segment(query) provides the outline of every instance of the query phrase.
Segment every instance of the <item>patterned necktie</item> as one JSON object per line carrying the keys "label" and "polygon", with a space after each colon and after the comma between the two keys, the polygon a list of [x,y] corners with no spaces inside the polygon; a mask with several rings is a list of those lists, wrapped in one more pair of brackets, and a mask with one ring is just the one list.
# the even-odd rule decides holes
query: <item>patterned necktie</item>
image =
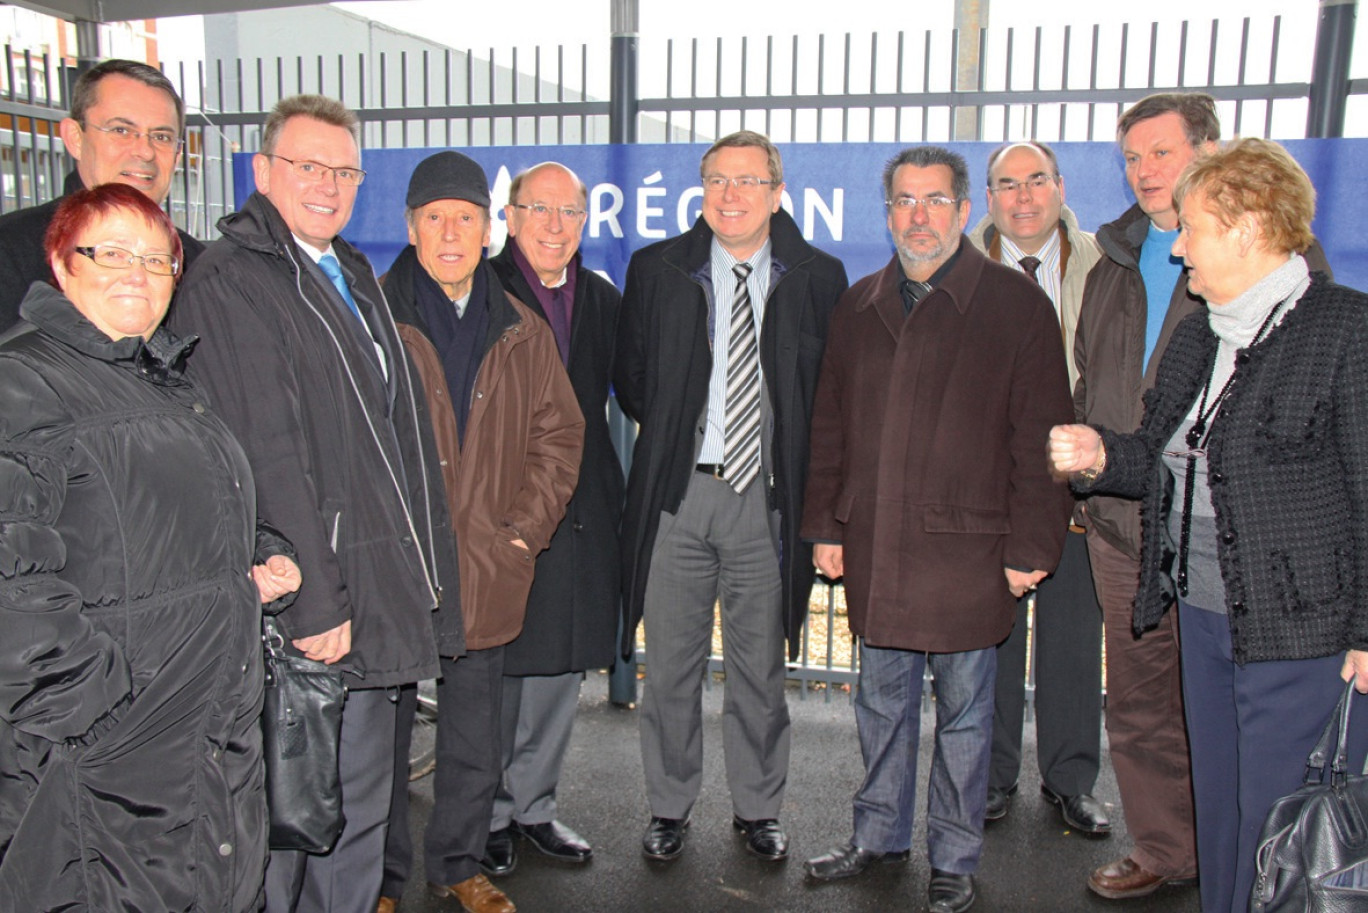
{"label": "patterned necktie", "polygon": [[1040,280],[1037,271],[1040,266],[1042,261],[1033,256],[1025,256],[1019,260],[1019,264],[1028,276],[1039,285]]}
{"label": "patterned necktie", "polygon": [[760,380],[758,346],[747,279],[753,268],[747,263],[739,263],[732,268],[738,282],[732,302],[725,409],[724,450],[723,466],[727,481],[739,495],[760,472]]}
{"label": "patterned necktie", "polygon": [[900,283],[900,292],[903,302],[905,315],[910,313],[914,306],[918,303],[932,291],[932,287],[929,283],[908,279]]}
{"label": "patterned necktie", "polygon": [[340,263],[334,255],[328,254],[319,258],[318,265],[335,287],[355,317],[365,325],[361,314],[340,268]]}

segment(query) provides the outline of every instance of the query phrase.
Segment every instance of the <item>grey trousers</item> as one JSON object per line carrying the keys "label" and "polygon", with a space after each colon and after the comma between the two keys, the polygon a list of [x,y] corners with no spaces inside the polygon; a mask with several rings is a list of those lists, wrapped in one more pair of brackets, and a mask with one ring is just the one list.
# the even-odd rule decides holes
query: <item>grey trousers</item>
{"label": "grey trousers", "polygon": [[393,774],[396,709],[393,689],[351,690],[343,707],[339,764],[346,824],[331,853],[320,855],[286,851],[270,852],[265,880],[267,913],[374,913],[379,897]]}
{"label": "grey trousers", "polygon": [[491,832],[506,828],[514,821],[527,825],[551,822],[557,818],[556,790],[573,728],[584,671],[557,675],[535,676],[504,676],[501,719],[503,766],[503,776],[495,795],[490,827]]}
{"label": "grey trousers", "polygon": [[761,479],[752,483],[743,495],[737,495],[726,482],[695,472],[677,515],[663,514],[652,557],[644,604],[647,662],[640,730],[646,789],[652,816],[686,819],[701,789],[702,763],[701,697],[714,620],[714,606],[720,598],[726,675],[723,709],[723,748],[734,813],[745,819],[778,818],[785,788],[790,752],[790,723],[784,691],[785,661],[779,565]]}

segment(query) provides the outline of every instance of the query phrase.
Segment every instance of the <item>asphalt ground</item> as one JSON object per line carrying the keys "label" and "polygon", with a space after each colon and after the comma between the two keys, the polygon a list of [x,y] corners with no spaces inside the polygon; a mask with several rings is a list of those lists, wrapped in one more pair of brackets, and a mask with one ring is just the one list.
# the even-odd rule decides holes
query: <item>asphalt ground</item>
{"label": "asphalt ground", "polygon": [[[750,913],[769,910],[790,913],[843,913],[924,910],[929,869],[925,859],[925,782],[931,754],[933,706],[924,707],[919,774],[918,817],[910,862],[875,866],[857,878],[815,886],[805,881],[801,861],[849,839],[851,823],[850,800],[861,779],[862,769],[849,694],[790,691],[792,758],[782,821],[791,838],[790,859],[777,864],[750,857],[732,828],[721,745],[721,682],[713,682],[704,699],[705,785],[693,812],[684,853],[671,863],[650,862],[641,855],[640,840],[649,815],[642,782],[637,712],[608,703],[606,674],[590,673],[581,695],[580,712],[558,794],[560,818],[594,845],[594,859],[580,867],[558,863],[521,840],[516,871],[495,881],[524,913],[629,913]],[[1040,797],[1033,726],[1027,721],[1020,787],[1007,818],[987,827],[975,911],[1010,913],[1109,911],[1124,913],[1198,913],[1196,886],[1165,886],[1150,897],[1118,902],[1096,897],[1086,887],[1088,872],[1129,849],[1115,782],[1104,746],[1102,770],[1094,795],[1110,808],[1113,836],[1094,840],[1068,830],[1056,810]],[[427,895],[421,857],[399,908],[404,913],[460,913],[460,904]],[[412,824],[417,848],[432,805],[432,777],[411,784]]]}

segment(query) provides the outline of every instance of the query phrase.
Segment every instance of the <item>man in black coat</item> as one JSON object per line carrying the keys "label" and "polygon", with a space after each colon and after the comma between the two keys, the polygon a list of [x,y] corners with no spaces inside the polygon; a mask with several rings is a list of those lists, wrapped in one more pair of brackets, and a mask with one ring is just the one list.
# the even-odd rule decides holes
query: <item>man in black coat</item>
{"label": "man in black coat", "polygon": [[831,312],[848,283],[840,262],[806,243],[793,219],[780,208],[784,184],[780,154],[766,136],[744,130],[717,141],[702,158],[702,216],[687,234],[641,249],[630,259],[620,321],[614,381],[621,406],[639,425],[622,528],[625,655],[640,620],[645,619],[648,660],[641,729],[643,760],[651,817],[642,845],[648,859],[673,859],[681,853],[689,815],[702,784],[701,691],[717,599],[721,599],[727,673],[723,735],[736,826],[751,852],[765,859],[786,858],[788,840],[778,821],[789,760],[789,722],[784,693],[784,639],[796,649],[814,577],[811,548],[798,535],[806,476],[812,399]]}
{"label": "man in black coat", "polygon": [[489,875],[510,873],[517,861],[513,835],[521,835],[544,854],[572,863],[589,861],[591,845],[556,819],[556,789],[572,728],[585,669],[611,666],[620,607],[618,550],[615,536],[621,515],[624,482],[620,462],[613,447],[606,418],[620,294],[611,283],[584,266],[578,253],[586,215],[587,191],[580,179],[564,165],[548,162],[530,168],[512,179],[505,214],[510,236],[501,253],[490,261],[503,287],[550,324],[585,420],[585,441],[577,488],[547,550],[539,555],[522,634],[505,648],[502,711],[503,782],[495,798],[488,848],[482,866]]}
{"label": "man in black coat", "polygon": [[[60,134],[69,155],[76,161],[76,169],[65,178],[64,195],[103,183],[118,182],[133,186],[160,205],[165,201],[180,158],[184,133],[184,104],[171,82],[156,68],[132,60],[112,59],[99,63],[79,77],[73,87],[70,115],[60,122]],[[11,327],[18,318],[18,308],[31,283],[50,280],[51,274],[44,251],[44,236],[62,197],[0,217],[0,332]],[[184,231],[179,231],[183,249],[182,274],[205,246]]]}
{"label": "man in black coat", "polygon": [[374,913],[379,899],[396,730],[395,688],[438,675],[438,658],[465,653],[456,555],[427,405],[368,259],[338,236],[349,221],[361,179],[360,120],[339,102],[315,94],[280,100],[268,117],[252,167],[256,189],[241,209],[218,222],[223,236],[210,246],[181,286],[170,320],[178,335],[200,334],[193,372],[248,455],[255,475],[259,509],[294,543],[305,581],[294,604],[278,616],[295,650],[349,672],[338,762],[346,827],[328,854],[272,851],[266,873],[266,913]]}

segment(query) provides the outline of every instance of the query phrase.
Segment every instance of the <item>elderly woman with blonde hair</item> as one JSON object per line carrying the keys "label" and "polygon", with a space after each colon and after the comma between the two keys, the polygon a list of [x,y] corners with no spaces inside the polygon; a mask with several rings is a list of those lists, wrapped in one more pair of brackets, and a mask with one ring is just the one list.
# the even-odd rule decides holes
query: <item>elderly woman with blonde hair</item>
{"label": "elderly woman with blonde hair", "polygon": [[1307,756],[1348,681],[1368,693],[1368,297],[1309,271],[1302,254],[1310,244],[1316,195],[1305,173],[1280,145],[1245,138],[1191,164],[1174,189],[1182,229],[1172,251],[1187,263],[1190,286],[1208,305],[1179,324],[1159,367],[1140,430],[1130,435],[1076,424],[1054,428],[1048,454],[1056,471],[1071,474],[1075,490],[1142,498],[1141,579],[1133,613],[1136,632],[1153,627],[1176,600],[1180,623],[1184,696],[1192,758],[1203,913],[1247,910],[1254,881],[1258,832],[1273,801],[1299,787]]}

